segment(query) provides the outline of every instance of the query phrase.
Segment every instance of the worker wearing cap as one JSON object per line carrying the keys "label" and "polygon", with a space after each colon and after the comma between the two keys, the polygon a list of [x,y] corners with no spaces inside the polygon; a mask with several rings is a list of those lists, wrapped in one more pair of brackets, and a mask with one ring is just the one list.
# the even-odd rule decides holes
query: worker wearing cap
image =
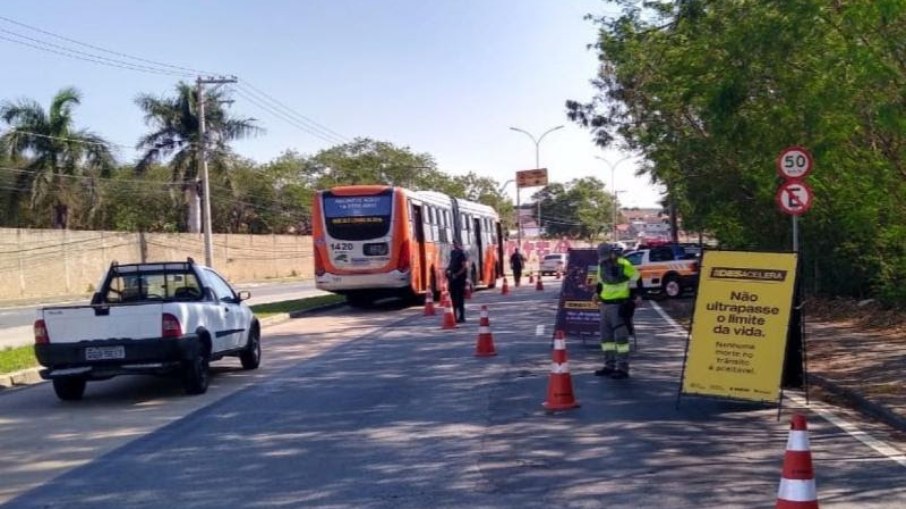
{"label": "worker wearing cap", "polygon": [[616,245],[604,244],[598,248],[599,260],[597,277],[598,282],[593,299],[599,302],[601,317],[600,329],[602,349],[606,363],[602,369],[595,371],[596,376],[610,376],[616,379],[624,379],[629,377],[629,333],[623,311],[624,305],[633,298],[639,276],[637,269],[627,260],[621,256],[621,249]]}

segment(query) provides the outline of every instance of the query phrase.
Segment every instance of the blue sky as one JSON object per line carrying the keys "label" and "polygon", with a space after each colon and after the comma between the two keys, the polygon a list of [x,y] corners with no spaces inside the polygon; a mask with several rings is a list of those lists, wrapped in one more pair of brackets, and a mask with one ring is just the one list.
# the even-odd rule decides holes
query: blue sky
{"label": "blue sky", "polygon": [[[564,100],[591,98],[597,56],[585,47],[595,39],[595,27],[582,16],[614,10],[603,0],[301,0],[240,1],[158,0],[151,2],[112,0],[3,0],[0,15],[89,44],[173,65],[239,76],[242,95],[234,96],[233,112],[258,119],[268,132],[234,146],[240,154],[263,162],[290,148],[310,155],[332,143],[287,123],[250,101],[249,85],[347,138],[365,135],[433,154],[442,170],[453,173],[472,171],[504,181],[511,178],[514,170],[534,167],[534,146],[527,136],[508,130],[513,125],[537,134],[562,123],[566,128],[550,134],[541,145],[541,164],[556,182],[593,174],[610,184],[610,170],[595,155],[616,163],[628,154],[596,148],[587,133],[565,118]],[[0,81],[0,99],[30,97],[45,103],[60,88],[74,84],[85,95],[76,120],[116,143],[129,146],[119,152],[124,160],[133,157],[132,146],[145,129],[140,112],[133,102],[138,93],[168,94],[179,77],[114,68],[47,53],[0,39],[0,56],[9,72]],[[625,205],[647,206],[655,204],[660,194],[644,177],[634,177],[634,163],[628,160],[618,166],[616,187]],[[9,31],[92,53],[98,52],[0,21],[0,37],[10,37]],[[533,192],[523,190],[523,200]]]}

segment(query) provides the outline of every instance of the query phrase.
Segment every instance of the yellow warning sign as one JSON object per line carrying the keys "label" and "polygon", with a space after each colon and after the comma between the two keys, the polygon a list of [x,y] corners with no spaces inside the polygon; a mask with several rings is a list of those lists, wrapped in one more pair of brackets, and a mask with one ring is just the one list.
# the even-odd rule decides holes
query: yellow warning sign
{"label": "yellow warning sign", "polygon": [[797,255],[792,253],[741,252],[735,251],[704,251],[700,279],[688,348],[688,356],[683,375],[683,393],[759,401],[778,401],[785,351],[796,278]]}

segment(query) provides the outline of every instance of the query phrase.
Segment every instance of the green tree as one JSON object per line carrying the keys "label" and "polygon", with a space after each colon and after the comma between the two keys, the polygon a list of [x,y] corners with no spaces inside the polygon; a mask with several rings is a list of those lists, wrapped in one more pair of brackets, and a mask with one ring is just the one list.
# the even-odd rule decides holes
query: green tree
{"label": "green tree", "polygon": [[541,217],[545,237],[552,238],[566,237],[591,241],[599,240],[608,232],[612,230],[613,224],[614,196],[607,192],[603,182],[593,177],[577,178],[565,184],[554,183],[547,186],[533,196],[534,201],[540,200],[542,212]]}
{"label": "green tree", "polygon": [[629,0],[612,1],[624,8],[621,16],[592,18],[601,30],[596,47],[601,65],[597,80],[598,94],[588,103],[568,101],[568,116],[591,130],[597,142],[604,146],[620,143],[645,155],[651,177],[667,186],[687,226],[712,233],[724,246],[763,249],[789,249],[789,222],[774,206],[773,199],[778,183],[773,158],[785,146],[797,144],[811,148],[817,166],[809,181],[816,193],[814,208],[802,219],[805,272],[812,289],[853,296],[878,295],[893,303],[906,301],[906,162],[906,104],[901,93],[906,79],[906,49],[896,42],[906,37],[906,4],[891,1],[832,3],[816,0],[767,0],[760,2],[712,2],[701,0],[645,3],[647,11]]}
{"label": "green tree", "polygon": [[55,228],[68,228],[74,220],[83,227],[100,204],[96,178],[107,176],[114,165],[114,159],[108,142],[89,130],[75,128],[72,109],[81,102],[81,94],[74,88],[64,88],[54,96],[47,111],[35,100],[24,99],[15,102],[7,101],[0,105],[0,118],[10,127],[0,138],[0,147],[6,160],[14,167],[7,170],[16,174],[7,202],[7,213],[16,214],[22,201],[27,197],[29,209],[43,219],[38,224],[48,224]]}
{"label": "green tree", "polygon": [[167,232],[178,232],[182,219],[178,205],[181,201],[181,191],[170,182],[170,169],[160,165],[152,165],[146,169],[142,175],[136,177],[133,166],[122,166],[115,170],[110,179],[103,180],[100,184],[100,192],[105,197],[94,224],[96,228],[118,231]]}
{"label": "green tree", "polygon": [[377,141],[366,138],[358,138],[351,142],[320,151],[312,157],[311,161],[314,165],[310,174],[317,188],[324,189],[339,185],[366,184],[395,185],[415,190],[428,189],[438,190],[448,177],[439,171],[432,156],[426,153],[416,153],[407,147],[398,147],[388,142]]}
{"label": "green tree", "polygon": [[[136,172],[140,174],[155,162],[166,162],[171,170],[171,181],[182,185],[188,214],[186,224],[189,231],[196,232],[200,223],[200,204],[197,181],[201,175],[199,135],[199,120],[195,88],[187,83],[181,82],[176,85],[176,96],[158,97],[144,93],[135,100],[144,113],[146,124],[153,130],[140,139],[136,147],[145,152],[136,165]],[[205,93],[206,145],[210,172],[217,174],[226,174],[231,158],[230,143],[261,132],[254,119],[232,117],[224,106],[227,96],[223,89],[215,89]]]}

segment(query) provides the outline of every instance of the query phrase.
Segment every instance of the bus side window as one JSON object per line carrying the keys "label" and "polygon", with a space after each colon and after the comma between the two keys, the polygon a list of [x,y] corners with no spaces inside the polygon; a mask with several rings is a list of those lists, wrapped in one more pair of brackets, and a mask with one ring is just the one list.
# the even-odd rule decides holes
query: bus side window
{"label": "bus side window", "polygon": [[425,233],[426,241],[433,242],[434,240],[432,232],[432,225],[431,227],[432,219],[433,209],[430,205],[425,205],[423,215],[424,215]]}
{"label": "bus side window", "polygon": [[439,232],[440,242],[446,243],[449,242],[449,238],[447,236],[447,210],[439,210]]}

